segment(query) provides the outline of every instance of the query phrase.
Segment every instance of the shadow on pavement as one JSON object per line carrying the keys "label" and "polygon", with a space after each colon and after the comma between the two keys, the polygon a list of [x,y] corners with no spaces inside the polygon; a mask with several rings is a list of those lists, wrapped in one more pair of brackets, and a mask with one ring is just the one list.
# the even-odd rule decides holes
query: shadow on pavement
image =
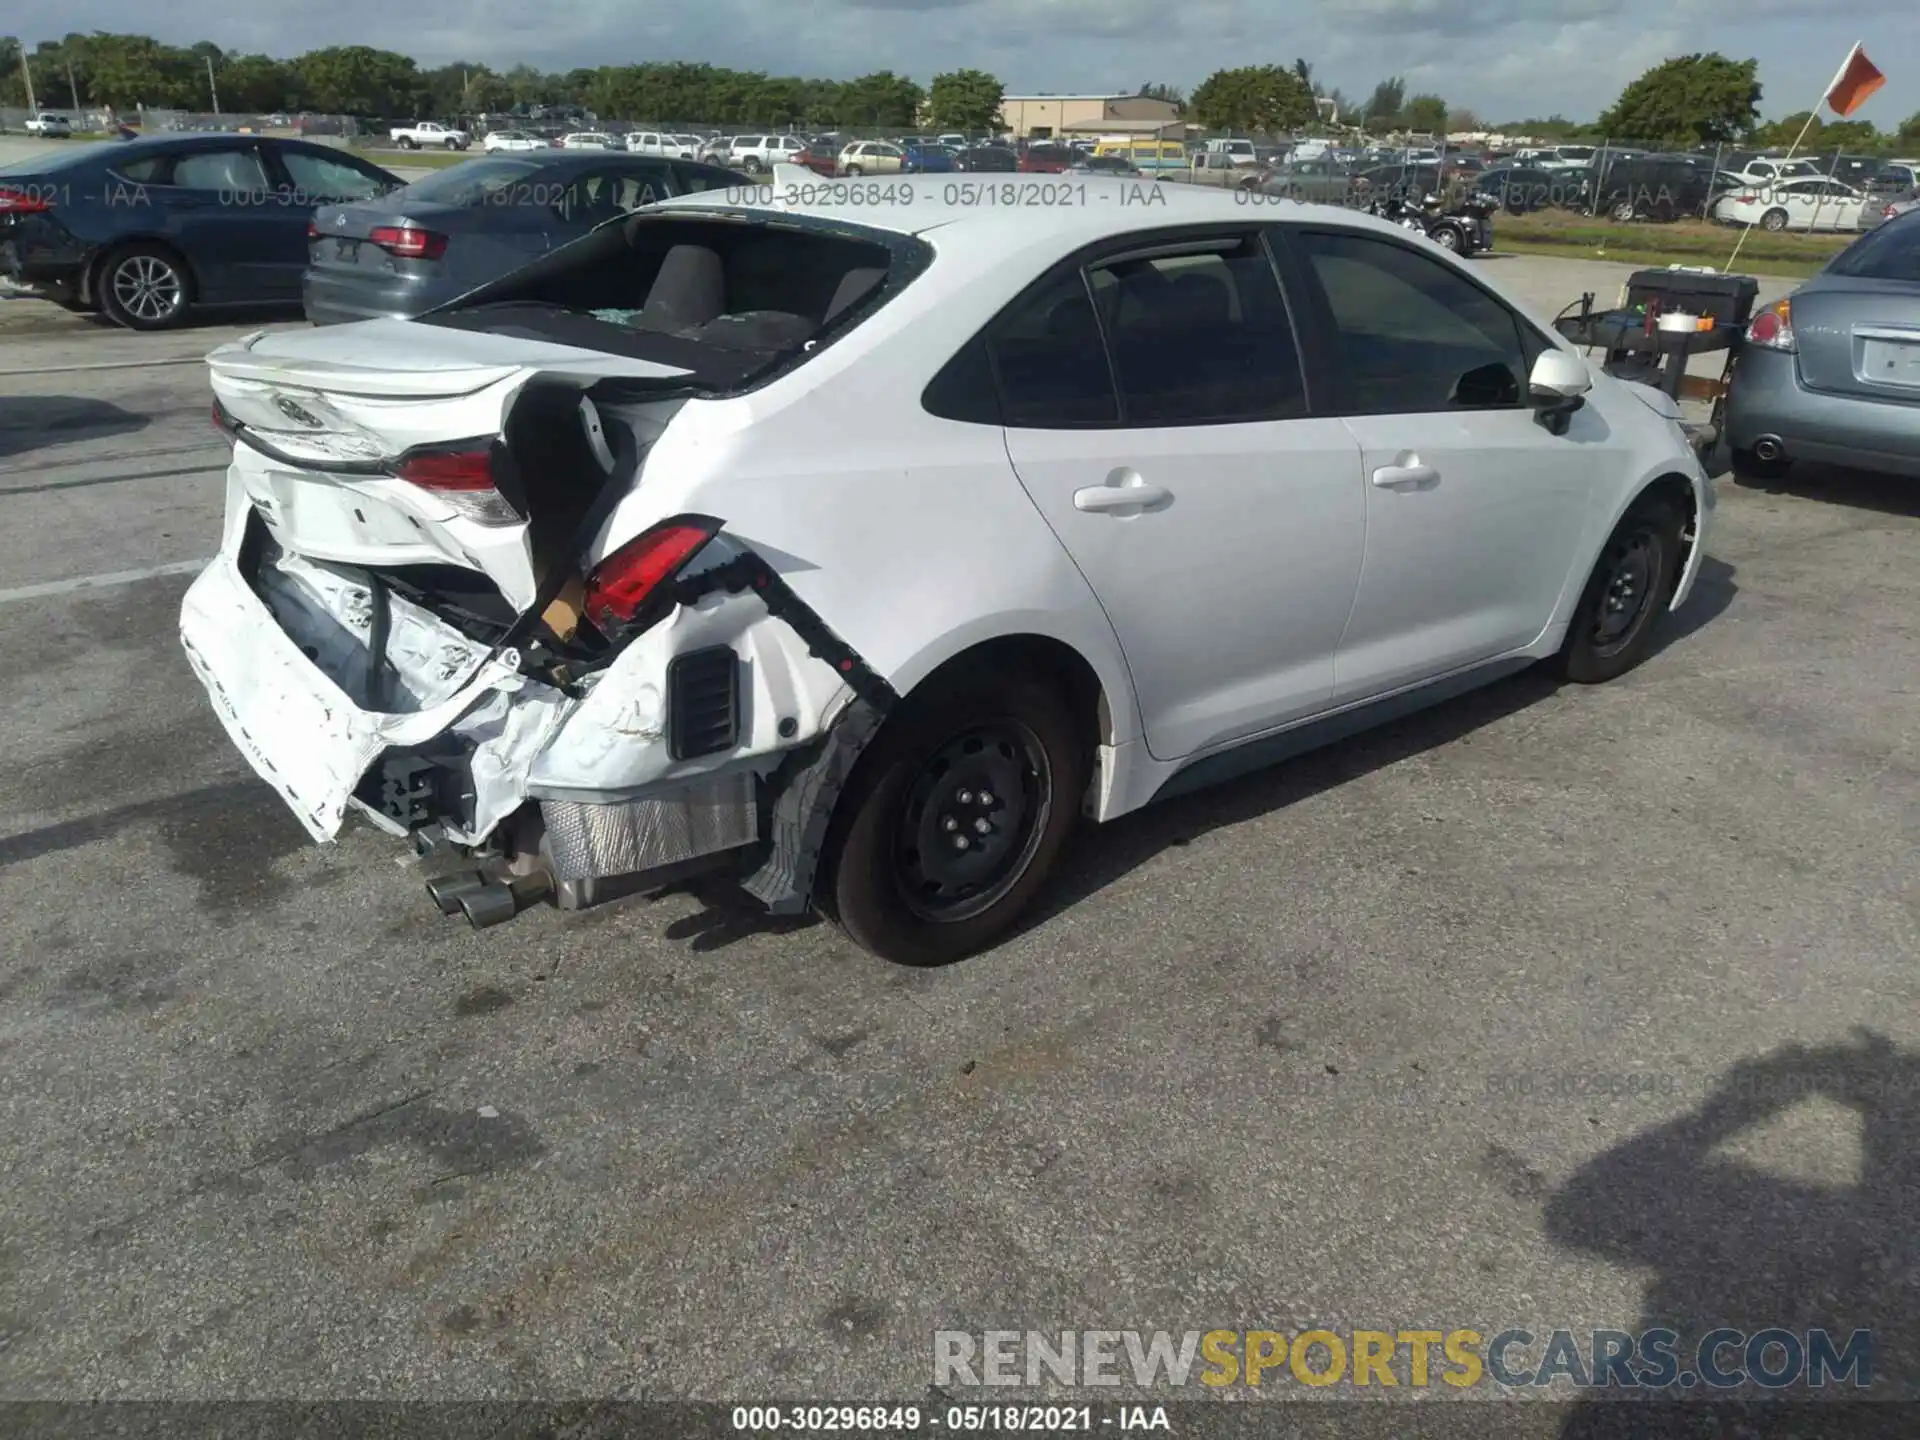
{"label": "shadow on pavement", "polygon": [[[1651,1272],[1639,1327],[1678,1331],[1674,1352],[1682,1376],[1694,1370],[1701,1338],[1722,1327],[1743,1332],[1826,1330],[1842,1353],[1857,1330],[1870,1330],[1870,1387],[1863,1391],[1843,1372],[1817,1392],[1800,1380],[1772,1391],[1753,1385],[1717,1391],[1704,1383],[1676,1392],[1696,1402],[1718,1394],[1748,1404],[1737,1419],[1719,1406],[1661,1404],[1658,1417],[1628,1400],[1591,1398],[1570,1408],[1560,1440],[1697,1432],[1691,1422],[1719,1416],[1703,1434],[1776,1434],[1790,1412],[1765,1400],[1798,1402],[1798,1435],[1914,1434],[1914,1345],[1920,1341],[1920,1265],[1914,1200],[1920,1196],[1920,1057],[1864,1030],[1850,1043],[1812,1049],[1794,1045],[1735,1065],[1697,1109],[1599,1155],[1549,1200],[1545,1231],[1559,1247]],[[1859,1163],[1855,1175],[1807,1179],[1785,1177],[1719,1150],[1808,1102],[1829,1108],[1805,1113],[1778,1146],[1806,1147],[1810,1132],[1857,1124]],[[1744,1345],[1727,1344],[1716,1357],[1724,1372],[1751,1365]],[[1870,1399],[1809,1423],[1807,1402]],[[1789,1353],[1777,1346],[1763,1363],[1784,1373]]]}
{"label": "shadow on pavement", "polygon": [[129,411],[111,402],[85,396],[0,396],[0,458],[16,457],[44,447],[113,437],[137,432],[150,424],[153,417]]}

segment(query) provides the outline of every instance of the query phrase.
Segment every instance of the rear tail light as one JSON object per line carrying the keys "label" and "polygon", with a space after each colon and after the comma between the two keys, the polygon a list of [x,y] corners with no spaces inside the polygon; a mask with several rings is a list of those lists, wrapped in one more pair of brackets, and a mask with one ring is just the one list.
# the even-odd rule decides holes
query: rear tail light
{"label": "rear tail light", "polygon": [[1757,203],[1759,198],[1756,194],[1751,193],[1747,193],[1736,196],[1736,203],[1745,204]]}
{"label": "rear tail light", "polygon": [[667,520],[629,541],[603,559],[586,580],[584,612],[595,627],[610,638],[643,628],[658,613],[666,585],[718,534],[724,523],[711,517],[692,515]]}
{"label": "rear tail light", "polygon": [[524,518],[500,491],[497,480],[497,444],[477,441],[459,446],[420,448],[406,452],[392,462],[388,469],[398,478],[443,500],[462,517],[487,526],[517,525]]}
{"label": "rear tail light", "polygon": [[311,241],[322,237],[322,233],[316,222],[310,219],[307,228],[307,238]]}
{"label": "rear tail light", "polygon": [[1783,300],[1761,310],[1749,324],[1746,339],[1748,344],[1783,352],[1792,352],[1797,348],[1790,318],[1790,301]]}
{"label": "rear tail light", "polygon": [[398,257],[437,260],[443,256],[448,246],[448,237],[408,224],[401,226],[388,226],[374,227],[367,236],[370,242]]}
{"label": "rear tail light", "polygon": [[1891,219],[1896,217],[1897,211],[1897,205],[1894,203],[1888,203],[1884,208],[1882,214],[1884,219]]}
{"label": "rear tail light", "polygon": [[51,200],[39,195],[0,186],[0,214],[25,214],[46,212],[53,208]]}

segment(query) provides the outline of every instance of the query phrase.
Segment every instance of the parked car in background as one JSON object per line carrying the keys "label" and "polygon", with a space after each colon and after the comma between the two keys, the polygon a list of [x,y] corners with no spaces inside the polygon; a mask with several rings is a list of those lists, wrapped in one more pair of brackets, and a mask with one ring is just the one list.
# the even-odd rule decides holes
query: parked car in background
{"label": "parked car in background", "polygon": [[1080,155],[1067,146],[1051,144],[1032,144],[1019,154],[1018,169],[1024,173],[1061,174],[1070,170]]}
{"label": "parked car in background", "polygon": [[1891,195],[1875,195],[1870,198],[1862,213],[1860,225],[1861,230],[1873,229],[1889,221],[1920,207],[1920,186]]}
{"label": "parked car in background", "polygon": [[472,138],[468,132],[436,122],[426,121],[390,129],[389,138],[402,149],[413,150],[428,148],[462,151],[469,147]]}
{"label": "parked car in background", "polygon": [[1243,168],[1257,167],[1259,159],[1254,143],[1249,139],[1210,139],[1205,142],[1206,153],[1224,156],[1230,165]]}
{"label": "parked car in background", "polygon": [[951,173],[954,169],[955,152],[944,146],[935,144],[908,148],[904,151],[901,168],[904,173],[920,174]]}
{"label": "parked car in background", "polygon": [[1770,232],[1799,231],[1847,232],[1859,230],[1868,201],[1864,193],[1842,182],[1820,178],[1797,178],[1728,192],[1712,206],[1712,217],[1726,224],[1746,226],[1757,225]]}
{"label": "parked car in background", "polygon": [[1599,158],[1590,170],[1585,203],[1619,223],[1645,220],[1668,222],[1681,218],[1706,216],[1716,189],[1712,168],[1683,156],[1659,155],[1617,156],[1610,153]]}
{"label": "parked car in background", "polygon": [[807,142],[796,134],[734,136],[729,143],[726,163],[732,168],[749,173],[766,173],[777,163],[794,163],[794,157],[807,147]]}
{"label": "parked car in background", "polygon": [[955,156],[954,166],[956,171],[968,173],[982,173],[1009,174],[1018,172],[1020,158],[1010,147],[994,145],[975,145],[964,149]]}
{"label": "parked car in background", "polygon": [[967,147],[970,142],[966,136],[955,132],[948,132],[937,137],[937,143],[942,146],[956,151]]}
{"label": "parked car in background", "polygon": [[471,868],[431,893],[479,926],[507,920],[542,891],[592,904],[597,876],[624,894],[706,866],[785,914],[820,905],[857,944],[897,962],[948,962],[996,942],[1032,908],[1084,811],[1098,822],[1543,662],[1574,683],[1609,682],[1643,661],[1692,588],[1712,532],[1712,493],[1663,393],[1608,377],[1480,276],[1415,236],[1350,213],[1250,210],[1214,188],[1165,186],[1166,204],[1125,206],[1116,182],[1083,181],[1113,201],[1005,211],[964,204],[801,206],[670,200],[419,320],[253,335],[208,357],[219,425],[235,438],[217,555],[186,591],[179,627],[188,658],[234,745],[320,842],[355,810],[394,834],[433,825]]}
{"label": "parked car in background", "polygon": [[809,145],[794,155],[788,163],[797,165],[817,175],[832,177],[840,174],[838,149],[822,149]]}
{"label": "parked car in background", "polygon": [[550,148],[545,140],[526,131],[514,130],[489,131],[482,141],[482,149],[486,154],[509,153],[524,153],[544,150]]}
{"label": "parked car in background", "polygon": [[26,121],[23,128],[27,135],[43,138],[69,138],[73,133],[71,121],[64,112],[40,111]]}
{"label": "parked car in background", "polygon": [[0,273],[73,310],[95,310],[128,329],[155,330],[178,324],[199,307],[297,301],[306,264],[309,222],[317,206],[331,199],[370,199],[401,187],[398,177],[348,152],[300,140],[238,135],[168,135],[96,143],[0,166]]}
{"label": "parked car in background", "polygon": [[699,147],[691,138],[662,132],[644,131],[633,131],[626,134],[623,141],[624,148],[627,152],[675,159],[696,160]]}
{"label": "parked car in background", "polygon": [[1508,214],[1521,214],[1547,208],[1570,205],[1585,198],[1585,186],[1577,179],[1570,180],[1565,172],[1526,166],[1508,165],[1486,170],[1474,179],[1474,192],[1492,197]]}
{"label": "parked car in background", "polygon": [[595,131],[566,133],[557,143],[557,148],[568,150],[597,150],[604,151],[622,148],[611,134]]}
{"label": "parked car in background", "polygon": [[1752,187],[1774,184],[1785,180],[1822,177],[1825,172],[1816,161],[1806,158],[1783,160],[1764,157],[1753,157],[1738,165],[1728,165],[1745,185]]}
{"label": "parked car in background", "polygon": [[504,156],[465,162],[378,197],[323,209],[314,217],[302,292],[307,319],[319,324],[418,314],[462,295],[583,236],[603,223],[672,197],[753,184],[745,174],[683,160],[610,152],[603,155],[548,153],[548,157]]}
{"label": "parked car in background", "polygon": [[1727,438],[1737,464],[1752,473],[1775,474],[1795,461],[1808,460],[1920,478],[1920,208],[1903,213],[1863,235],[1783,301],[1763,309],[1753,318],[1735,368],[1726,411]]}
{"label": "parked car in background", "polygon": [[1079,156],[1070,168],[1075,173],[1099,174],[1131,177],[1143,177],[1146,173],[1125,154],[1096,154]]}
{"label": "parked car in background", "polygon": [[898,174],[904,169],[908,153],[904,147],[885,141],[855,141],[845,147],[838,158],[838,172],[849,177],[873,174]]}

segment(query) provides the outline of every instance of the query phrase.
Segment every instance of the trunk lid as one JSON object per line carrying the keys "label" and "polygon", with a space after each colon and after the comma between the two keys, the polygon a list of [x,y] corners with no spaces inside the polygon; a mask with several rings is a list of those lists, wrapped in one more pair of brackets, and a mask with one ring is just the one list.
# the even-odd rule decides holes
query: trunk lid
{"label": "trunk lid", "polygon": [[1872,397],[1887,401],[1920,404],[1920,294],[1911,282],[1850,277],[1844,283],[1813,286],[1791,297],[1791,322],[1798,351],[1798,364],[1802,382],[1812,390]]}
{"label": "trunk lid", "polygon": [[656,362],[490,332],[443,328],[399,320],[376,320],[348,325],[252,336],[214,350],[208,357],[213,389],[226,426],[238,435],[233,474],[281,547],[296,555],[365,568],[451,565],[483,574],[517,612],[532,604],[538,582],[528,500],[518,517],[490,491],[402,478],[400,457],[425,447],[485,452],[501,434],[517,395],[536,377],[588,386],[601,379],[620,377],[671,381],[687,373]]}

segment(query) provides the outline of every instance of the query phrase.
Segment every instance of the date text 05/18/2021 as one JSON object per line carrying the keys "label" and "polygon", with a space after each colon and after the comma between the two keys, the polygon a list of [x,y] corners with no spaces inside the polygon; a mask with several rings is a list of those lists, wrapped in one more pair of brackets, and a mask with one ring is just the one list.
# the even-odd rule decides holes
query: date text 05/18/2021
{"label": "date text 05/18/2021", "polygon": [[1172,1431],[1172,1425],[1164,1407],[1152,1405],[955,1405],[942,1408],[911,1405],[801,1405],[735,1406],[731,1415],[732,1429],[743,1434],[798,1433],[981,1433],[1086,1434],[1099,1429]]}

